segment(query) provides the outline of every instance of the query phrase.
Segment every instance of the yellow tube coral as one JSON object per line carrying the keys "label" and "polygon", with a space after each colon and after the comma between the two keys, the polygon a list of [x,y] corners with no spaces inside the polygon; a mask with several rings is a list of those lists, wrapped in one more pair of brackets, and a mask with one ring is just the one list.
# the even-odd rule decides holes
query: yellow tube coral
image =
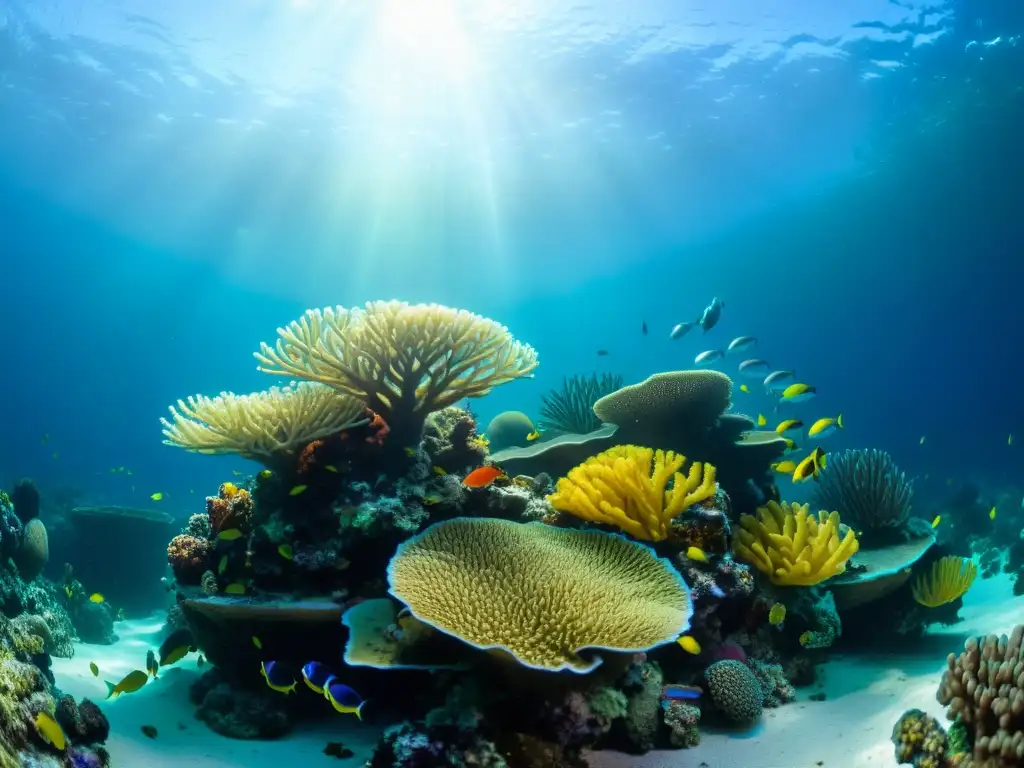
{"label": "yellow tube coral", "polygon": [[758,516],[742,515],[734,547],[737,556],[753,565],[768,576],[774,584],[782,586],[812,586],[844,572],[846,563],[859,549],[859,541],[850,529],[841,539],[839,513],[819,511],[816,515],[808,513],[808,505],[789,504],[770,501],[767,506],[758,508]]}
{"label": "yellow tube coral", "polygon": [[919,576],[912,586],[912,593],[915,601],[926,607],[934,608],[951,602],[962,596],[970,589],[977,574],[977,565],[969,558],[946,556],[933,563],[929,571]]}
{"label": "yellow tube coral", "polygon": [[680,454],[631,445],[614,447],[588,459],[558,481],[555,492],[547,498],[556,510],[569,513],[585,520],[613,525],[638,539],[649,541],[662,541],[668,537],[671,521],[687,508],[714,495],[717,490],[715,466],[694,462],[685,476],[679,471],[687,459]]}

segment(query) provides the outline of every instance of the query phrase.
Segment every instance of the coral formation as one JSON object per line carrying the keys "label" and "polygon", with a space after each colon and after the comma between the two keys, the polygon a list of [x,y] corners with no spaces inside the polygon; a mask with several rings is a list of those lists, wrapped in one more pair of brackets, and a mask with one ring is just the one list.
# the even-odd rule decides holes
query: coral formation
{"label": "coral formation", "polygon": [[904,713],[893,728],[892,739],[895,746],[895,756],[900,765],[910,764],[916,768],[942,768],[946,766],[947,738],[946,734],[937,720],[918,709],[911,709]]}
{"label": "coral formation", "polygon": [[21,547],[14,559],[24,580],[28,582],[32,581],[41,574],[49,559],[49,541],[46,526],[39,518],[33,518],[26,523],[23,530]]}
{"label": "coral formation", "polygon": [[704,673],[708,692],[715,707],[731,721],[743,725],[750,724],[761,717],[763,696],[760,684],[754,674],[746,664],[733,660],[723,660],[711,664]]}
{"label": "coral formation", "polygon": [[469,411],[454,406],[450,406],[429,415],[425,424],[423,446],[424,450],[435,466],[439,466],[447,472],[457,472],[466,473],[481,465],[488,456],[490,446],[477,433],[477,422]]}
{"label": "coral formation", "polygon": [[518,411],[505,411],[495,416],[488,424],[485,430],[485,434],[489,441],[490,449],[497,451],[512,447],[522,447],[529,444],[528,436],[536,430],[532,421],[525,413]]}
{"label": "coral formation", "polygon": [[912,586],[913,597],[921,605],[933,608],[949,603],[963,596],[971,587],[977,575],[977,566],[971,559],[952,556],[946,556],[933,563],[929,571],[920,575]]}
{"label": "coral formation", "polygon": [[829,455],[827,467],[821,472],[814,500],[815,505],[821,509],[837,510],[846,523],[863,532],[865,537],[892,529],[901,529],[908,521],[911,509],[912,489],[911,484],[897,467],[888,453],[876,449],[868,450],[849,450]]}
{"label": "coral formation", "polygon": [[684,701],[676,700],[667,700],[662,703],[663,709],[663,721],[670,730],[670,745],[676,748],[691,748],[697,746],[700,742],[700,733],[698,727],[701,717],[701,711],[699,707]]}
{"label": "coral formation", "polygon": [[611,534],[553,528],[540,523],[518,524],[496,519],[461,518],[436,524],[399,547],[388,568],[390,590],[419,619],[474,646],[505,651],[522,664],[538,669],[586,672],[600,664],[600,657],[583,658],[587,648],[626,652],[645,650],[673,641],[688,625],[690,602],[686,586],[671,566],[644,546]]}
{"label": "coral formation", "polygon": [[839,514],[822,512],[812,515],[808,511],[808,505],[770,503],[758,509],[758,516],[742,515],[735,545],[737,555],[768,575],[772,583],[782,586],[812,586],[844,572],[847,560],[858,551],[858,539],[851,529],[841,534]]}
{"label": "coral formation", "polygon": [[39,490],[31,479],[23,478],[15,484],[10,494],[10,500],[19,519],[25,524],[39,516],[41,500]]}
{"label": "coral formation", "polygon": [[691,426],[712,424],[730,407],[732,382],[725,374],[708,370],[677,371],[654,374],[640,383],[623,387],[597,400],[593,407],[594,413],[602,422],[615,424],[621,427],[640,421],[656,421],[660,418],[682,421]]}
{"label": "coral formation", "polygon": [[204,573],[208,570],[211,557],[211,546],[208,540],[185,534],[179,534],[172,539],[167,547],[167,558],[177,580],[183,584],[199,584]]}
{"label": "coral formation", "polygon": [[229,684],[221,670],[213,667],[191,685],[189,694],[192,702],[197,706],[196,717],[208,725],[213,731],[229,738],[242,739],[267,739],[278,738],[290,730],[293,720],[292,712],[287,706],[287,697],[276,694],[266,688],[240,689]]}
{"label": "coral formation", "polygon": [[253,507],[252,497],[247,490],[238,488],[234,483],[226,482],[219,487],[217,497],[206,497],[206,509],[209,525],[213,535],[229,529],[236,528],[244,530],[248,529]]}
{"label": "coral formation", "polygon": [[329,308],[309,311],[300,319],[278,330],[279,338],[274,348],[264,342],[256,357],[265,372],[321,382],[358,399],[384,419],[401,445],[418,444],[427,414],[452,405],[464,398],[481,397],[500,385],[531,374],[538,361],[534,348],[515,340],[503,325],[474,314],[434,304],[411,305],[398,301],[368,302],[364,309]]}
{"label": "coral formation", "polygon": [[588,377],[577,375],[563,379],[561,390],[553,390],[543,395],[538,428],[552,436],[564,433],[584,434],[597,430],[602,426],[602,422],[594,411],[594,404],[603,397],[622,388],[623,382],[622,376],[604,373],[599,378],[595,373]]}
{"label": "coral formation", "polygon": [[9,558],[16,557],[21,547],[23,528],[23,524],[16,513],[12,502],[4,491],[0,491],[0,558],[4,563]]}
{"label": "coral formation", "polygon": [[713,496],[717,490],[714,466],[692,463],[686,476],[679,472],[686,460],[683,455],[631,445],[615,447],[589,459],[558,481],[555,492],[548,499],[556,510],[570,513],[585,520],[613,525],[641,540],[660,541],[667,539],[671,522],[686,509]]}

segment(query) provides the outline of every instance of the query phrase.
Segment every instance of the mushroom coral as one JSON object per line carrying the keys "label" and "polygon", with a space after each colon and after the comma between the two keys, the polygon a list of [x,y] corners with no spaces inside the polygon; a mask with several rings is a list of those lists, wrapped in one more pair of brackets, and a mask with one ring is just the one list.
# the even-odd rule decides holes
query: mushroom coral
{"label": "mushroom coral", "polygon": [[816,515],[808,513],[808,505],[788,504],[769,501],[767,506],[758,508],[756,516],[742,515],[734,547],[737,555],[769,576],[772,583],[781,586],[812,586],[844,572],[847,560],[858,551],[859,546],[856,535],[849,529],[841,539],[839,513],[819,511]]}
{"label": "mushroom coral", "polygon": [[686,585],[667,560],[658,558],[650,548],[616,534],[557,528],[539,523],[520,524],[498,519],[459,518],[438,523],[400,545],[387,568],[391,594],[405,604],[416,618],[477,648],[504,652],[526,667],[550,671],[590,672],[601,663],[600,657],[580,654],[588,648],[628,653],[645,651],[673,641],[688,627],[691,604]]}
{"label": "mushroom coral", "polygon": [[502,324],[469,312],[432,304],[411,305],[398,301],[368,302],[364,309],[331,308],[307,311],[302,318],[279,330],[276,345],[261,344],[261,350],[255,354],[261,371],[321,382],[358,399],[387,421],[399,443],[407,445],[420,440],[425,417],[462,399],[486,395],[494,387],[529,375],[538,364],[536,351],[529,345],[516,341]]}
{"label": "mushroom coral", "polygon": [[672,520],[687,508],[714,495],[717,490],[714,466],[694,462],[685,476],[679,471],[687,459],[677,453],[630,445],[614,447],[588,459],[558,481],[555,492],[547,498],[558,511],[570,513],[585,520],[613,525],[639,539],[650,541],[662,541],[667,538]]}

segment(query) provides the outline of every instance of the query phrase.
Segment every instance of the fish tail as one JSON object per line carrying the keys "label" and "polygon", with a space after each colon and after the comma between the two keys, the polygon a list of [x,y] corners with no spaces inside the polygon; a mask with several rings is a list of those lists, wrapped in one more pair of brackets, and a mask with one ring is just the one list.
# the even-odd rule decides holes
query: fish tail
{"label": "fish tail", "polygon": [[363,700],[358,706],[355,711],[355,715],[356,715],[358,720],[362,721],[362,710],[367,702]]}
{"label": "fish tail", "polygon": [[106,698],[109,699],[115,695],[116,684],[112,683],[108,681],[104,681],[107,687],[108,691]]}
{"label": "fish tail", "polygon": [[837,424],[839,428],[843,428],[842,414],[840,413],[837,418]]}

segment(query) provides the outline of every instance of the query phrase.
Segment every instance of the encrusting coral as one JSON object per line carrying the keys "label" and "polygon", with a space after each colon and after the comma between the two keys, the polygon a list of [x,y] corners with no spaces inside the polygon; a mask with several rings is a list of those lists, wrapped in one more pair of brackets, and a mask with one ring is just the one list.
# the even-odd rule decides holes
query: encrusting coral
{"label": "encrusting coral", "polygon": [[600,532],[556,528],[539,523],[520,524],[496,519],[459,518],[436,524],[401,545],[387,568],[391,594],[406,604],[416,618],[477,648],[504,650],[527,668],[588,672],[600,664],[600,658],[582,658],[579,653],[589,648],[634,653],[674,641],[687,627],[691,608],[687,587],[675,570],[646,547],[620,536]]}
{"label": "encrusting coral", "polygon": [[278,328],[279,339],[274,347],[264,343],[255,355],[261,371],[320,382],[356,398],[388,422],[401,444],[408,445],[419,441],[427,415],[464,399],[486,395],[493,387],[530,375],[538,363],[535,349],[514,339],[504,325],[469,312],[432,304],[411,305],[398,301],[368,302],[364,309],[331,308],[307,311],[305,315],[285,328]]}
{"label": "encrusting coral", "polygon": [[671,521],[686,509],[713,496],[717,490],[714,466],[694,462],[685,476],[679,471],[687,459],[671,451],[666,452],[632,445],[617,446],[592,457],[569,472],[568,476],[557,481],[555,493],[547,498],[556,510],[569,513],[585,520],[613,525],[638,539],[649,541],[662,541],[668,538]]}
{"label": "encrusting coral", "polygon": [[924,606],[934,608],[954,601],[963,596],[971,587],[977,575],[977,566],[971,559],[954,556],[946,556],[933,563],[929,571],[920,575],[912,585],[912,591],[915,601]]}
{"label": "encrusting coral", "polygon": [[859,547],[856,535],[850,529],[841,537],[839,513],[818,512],[816,516],[808,512],[808,505],[778,503],[771,500],[767,505],[758,509],[758,516],[742,515],[734,547],[737,555],[767,575],[774,584],[781,586],[813,586],[845,571],[846,562],[857,552]]}
{"label": "encrusting coral", "polygon": [[282,454],[294,453],[314,439],[342,431],[365,421],[365,408],[359,401],[335,389],[314,383],[303,382],[293,386],[273,387],[267,391],[244,395],[224,393],[212,398],[201,395],[193,396],[170,407],[171,419],[161,418],[166,444],[205,454],[237,454],[269,464],[275,463]]}

